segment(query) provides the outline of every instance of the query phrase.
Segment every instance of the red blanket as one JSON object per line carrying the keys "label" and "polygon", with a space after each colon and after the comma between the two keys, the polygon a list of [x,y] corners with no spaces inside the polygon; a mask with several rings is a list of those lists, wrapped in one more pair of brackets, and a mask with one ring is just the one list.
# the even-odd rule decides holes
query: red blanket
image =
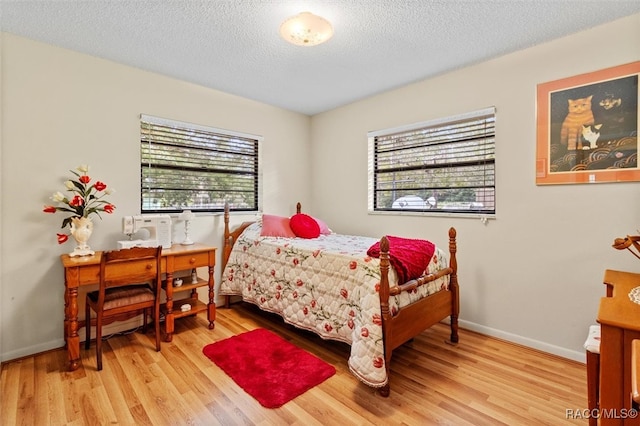
{"label": "red blanket", "polygon": [[[427,240],[410,239],[399,237],[387,236],[389,243],[389,254],[391,266],[396,270],[398,276],[399,284],[418,278],[424,273],[435,250],[435,245]],[[372,257],[379,258],[380,254],[380,242],[378,241],[368,249],[367,254]]]}

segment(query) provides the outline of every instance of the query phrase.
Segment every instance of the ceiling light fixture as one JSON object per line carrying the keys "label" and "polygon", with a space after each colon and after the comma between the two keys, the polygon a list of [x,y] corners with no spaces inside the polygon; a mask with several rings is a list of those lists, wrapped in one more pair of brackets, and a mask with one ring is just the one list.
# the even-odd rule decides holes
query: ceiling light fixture
{"label": "ceiling light fixture", "polygon": [[333,27],[326,19],[308,12],[303,12],[284,21],[280,27],[280,34],[285,40],[293,44],[301,46],[314,46],[322,43],[330,39],[333,34]]}

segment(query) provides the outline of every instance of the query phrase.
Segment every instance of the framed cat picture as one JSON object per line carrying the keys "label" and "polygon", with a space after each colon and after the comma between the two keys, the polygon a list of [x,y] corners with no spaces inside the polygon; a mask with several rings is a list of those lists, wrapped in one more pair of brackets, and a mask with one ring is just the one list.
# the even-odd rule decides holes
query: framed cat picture
{"label": "framed cat picture", "polygon": [[638,127],[639,119],[638,110],[640,65],[640,61],[537,85],[537,134],[536,185],[640,181],[640,169],[638,165]]}

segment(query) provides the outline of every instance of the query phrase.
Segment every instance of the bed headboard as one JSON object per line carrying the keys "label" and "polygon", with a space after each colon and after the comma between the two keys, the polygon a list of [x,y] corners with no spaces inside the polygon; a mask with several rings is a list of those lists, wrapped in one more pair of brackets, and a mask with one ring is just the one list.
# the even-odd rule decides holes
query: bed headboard
{"label": "bed headboard", "polygon": [[[229,221],[230,209],[228,203],[225,202],[224,211],[224,237],[222,259],[222,271],[225,268],[233,246],[235,242],[242,232],[250,225],[256,221],[252,221],[244,222],[232,231],[230,230]],[[296,208],[296,213],[301,213],[301,203],[297,201]]]}

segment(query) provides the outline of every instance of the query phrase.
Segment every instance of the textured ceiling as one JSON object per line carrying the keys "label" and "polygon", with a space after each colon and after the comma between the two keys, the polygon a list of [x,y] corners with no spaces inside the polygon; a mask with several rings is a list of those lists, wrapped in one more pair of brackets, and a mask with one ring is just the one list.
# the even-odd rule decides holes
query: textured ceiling
{"label": "textured ceiling", "polygon": [[[175,0],[80,0],[0,0],[0,24],[3,31],[103,58],[310,115],[324,111],[400,86],[541,43],[640,12],[640,0],[578,0],[439,0],[332,0],[328,1],[280,0],[211,0],[207,1]],[[294,46],[281,39],[278,33],[280,22],[302,11],[310,11],[331,20],[335,31],[334,37],[324,44],[313,47]],[[585,48],[585,58],[594,53]]]}

